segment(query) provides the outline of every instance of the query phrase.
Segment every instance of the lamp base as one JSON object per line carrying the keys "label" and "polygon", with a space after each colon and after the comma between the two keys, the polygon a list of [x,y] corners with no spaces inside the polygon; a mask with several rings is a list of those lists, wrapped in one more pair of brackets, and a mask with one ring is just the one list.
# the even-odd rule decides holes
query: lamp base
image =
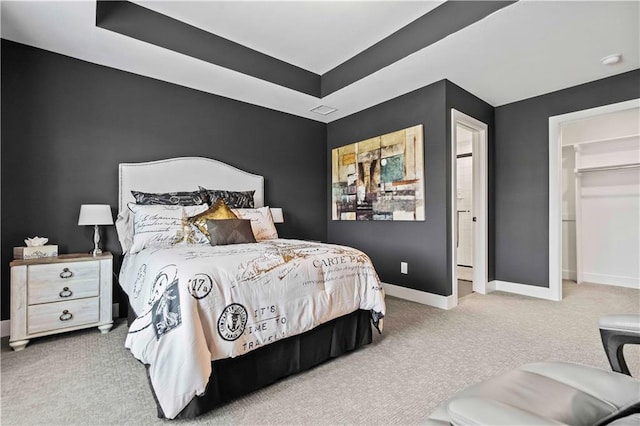
{"label": "lamp base", "polygon": [[96,256],[102,254],[102,250],[99,247],[100,236],[99,233],[99,227],[98,225],[94,225],[94,248],[90,253],[94,256]]}

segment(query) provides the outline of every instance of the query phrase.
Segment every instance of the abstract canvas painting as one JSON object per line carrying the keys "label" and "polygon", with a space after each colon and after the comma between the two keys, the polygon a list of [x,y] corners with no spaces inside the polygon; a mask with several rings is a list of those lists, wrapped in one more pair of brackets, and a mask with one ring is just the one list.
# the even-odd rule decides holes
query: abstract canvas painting
{"label": "abstract canvas painting", "polygon": [[419,125],[390,133],[337,148],[332,150],[332,220],[381,220],[412,221],[425,220],[424,170],[423,125]]}

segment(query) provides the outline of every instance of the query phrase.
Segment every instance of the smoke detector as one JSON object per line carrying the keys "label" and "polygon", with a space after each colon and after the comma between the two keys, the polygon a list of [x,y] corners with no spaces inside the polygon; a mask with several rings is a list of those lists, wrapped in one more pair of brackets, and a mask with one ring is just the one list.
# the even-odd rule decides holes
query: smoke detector
{"label": "smoke detector", "polygon": [[622,58],[622,54],[613,54],[605,57],[601,59],[601,63],[604,65],[614,65],[620,62]]}

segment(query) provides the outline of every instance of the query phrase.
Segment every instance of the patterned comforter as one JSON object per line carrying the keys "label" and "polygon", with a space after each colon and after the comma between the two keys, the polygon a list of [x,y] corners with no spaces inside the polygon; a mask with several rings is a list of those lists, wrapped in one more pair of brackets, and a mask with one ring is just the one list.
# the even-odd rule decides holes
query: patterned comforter
{"label": "patterned comforter", "polygon": [[149,375],[159,403],[167,418],[174,418],[195,396],[204,393],[211,371],[211,361],[241,355],[259,347],[309,330],[321,324],[360,309],[371,310],[375,326],[380,327],[385,312],[384,291],[368,256],[354,248],[295,240],[277,239],[257,243],[220,246],[186,245],[149,249],[125,257],[120,275],[120,282],[138,316],[131,326],[125,344],[136,358],[149,366]]}

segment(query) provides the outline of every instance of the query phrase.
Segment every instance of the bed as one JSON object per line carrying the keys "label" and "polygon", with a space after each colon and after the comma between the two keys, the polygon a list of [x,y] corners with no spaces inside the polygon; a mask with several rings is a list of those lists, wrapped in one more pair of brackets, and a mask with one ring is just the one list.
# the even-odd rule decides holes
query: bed
{"label": "bed", "polygon": [[[125,345],[146,368],[160,418],[191,418],[285,377],[311,368],[323,362],[371,343],[372,325],[381,330],[385,310],[383,289],[373,266],[365,254],[352,248],[315,242],[281,239],[274,235],[264,235],[255,242],[240,240],[239,244],[208,244],[216,241],[218,220],[208,220],[209,240],[183,238],[179,243],[168,243],[139,225],[148,222],[155,226],[166,215],[177,218],[196,217],[202,209],[213,208],[211,199],[206,206],[139,207],[140,199],[131,192],[158,193],[187,192],[199,187],[242,193],[253,190],[253,207],[245,209],[233,209],[233,213],[252,214],[270,211],[264,204],[264,179],[215,160],[195,157],[186,157],[151,162],[119,164],[119,213],[116,225],[124,254],[119,283],[129,299],[129,328]],[[140,211],[154,213],[143,216]]]}

